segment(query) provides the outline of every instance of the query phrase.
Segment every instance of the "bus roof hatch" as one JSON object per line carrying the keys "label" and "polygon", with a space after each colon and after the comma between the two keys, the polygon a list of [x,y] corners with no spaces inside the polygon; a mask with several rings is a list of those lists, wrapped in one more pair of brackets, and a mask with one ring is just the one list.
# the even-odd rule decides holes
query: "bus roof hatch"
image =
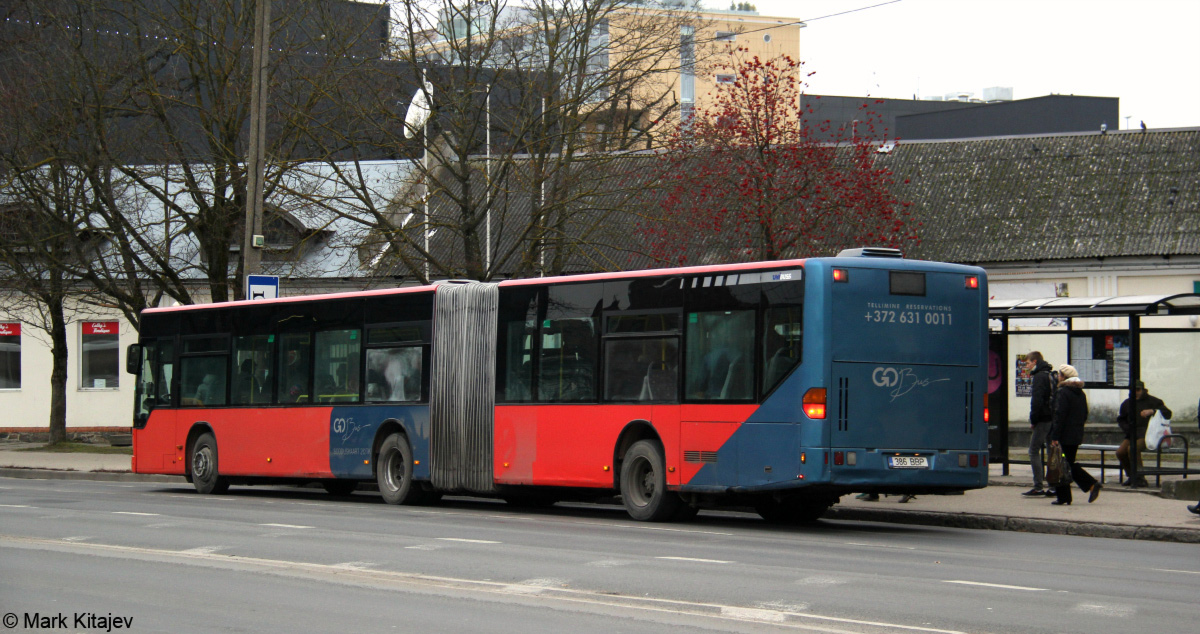
{"label": "bus roof hatch", "polygon": [[903,258],[902,252],[898,249],[882,247],[859,247],[861,248],[847,249],[840,251],[837,257],[871,257],[894,258]]}

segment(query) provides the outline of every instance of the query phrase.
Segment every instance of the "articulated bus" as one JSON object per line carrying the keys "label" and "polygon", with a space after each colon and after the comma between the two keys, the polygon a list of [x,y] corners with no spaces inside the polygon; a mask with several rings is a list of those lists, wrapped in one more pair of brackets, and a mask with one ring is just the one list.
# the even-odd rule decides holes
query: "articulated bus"
{"label": "articulated bus", "polygon": [[867,248],[824,258],[430,286],[145,310],[140,341],[129,350],[128,370],[136,375],[134,472],[186,475],[200,493],[222,493],[232,484],[320,481],[331,494],[348,494],[360,484],[373,481],[389,504],[430,504],[445,494],[489,496],[532,505],[619,494],[632,518],[650,521],[686,520],[702,508],[740,505],[778,522],[812,521],[849,492],[908,493],[956,492],[987,485],[986,365],[987,299],[985,273],[976,267],[903,259],[895,250]]}

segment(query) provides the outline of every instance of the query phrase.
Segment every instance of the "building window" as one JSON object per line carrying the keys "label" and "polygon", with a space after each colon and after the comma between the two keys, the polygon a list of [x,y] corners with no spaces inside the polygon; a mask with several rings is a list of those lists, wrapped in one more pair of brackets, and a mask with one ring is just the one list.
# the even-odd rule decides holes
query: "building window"
{"label": "building window", "polygon": [[736,76],[731,74],[717,74],[716,77],[716,84],[734,84],[736,80]]}
{"label": "building window", "polygon": [[695,56],[694,27],[688,26],[682,26],[680,37],[680,53],[681,57],[680,72],[680,101],[686,103],[691,103],[695,101]]}
{"label": "building window", "polygon": [[119,387],[120,366],[119,361],[119,346],[118,321],[83,321],[81,325],[81,389],[109,389]]}
{"label": "building window", "polygon": [[734,42],[736,38],[736,33],[729,31],[716,31],[715,41],[720,42]]}
{"label": "building window", "polygon": [[0,389],[19,389],[21,385],[20,329],[22,325],[18,322],[11,322],[7,323],[0,323]]}

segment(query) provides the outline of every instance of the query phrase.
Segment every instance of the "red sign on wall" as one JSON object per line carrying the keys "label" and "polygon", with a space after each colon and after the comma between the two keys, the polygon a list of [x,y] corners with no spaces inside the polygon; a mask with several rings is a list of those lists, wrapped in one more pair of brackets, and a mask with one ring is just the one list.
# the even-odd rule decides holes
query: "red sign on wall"
{"label": "red sign on wall", "polygon": [[118,322],[114,321],[84,321],[82,324],[82,334],[87,335],[115,334],[119,334],[118,326]]}
{"label": "red sign on wall", "polygon": [[19,322],[11,322],[9,323],[0,323],[0,336],[13,336],[20,335],[21,325]]}

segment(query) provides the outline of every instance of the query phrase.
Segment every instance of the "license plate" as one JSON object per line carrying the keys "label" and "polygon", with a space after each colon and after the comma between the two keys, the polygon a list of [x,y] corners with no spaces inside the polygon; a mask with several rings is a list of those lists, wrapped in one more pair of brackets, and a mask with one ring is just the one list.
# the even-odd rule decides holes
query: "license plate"
{"label": "license plate", "polygon": [[889,456],[889,468],[916,468],[925,469],[929,467],[928,458],[924,456]]}

